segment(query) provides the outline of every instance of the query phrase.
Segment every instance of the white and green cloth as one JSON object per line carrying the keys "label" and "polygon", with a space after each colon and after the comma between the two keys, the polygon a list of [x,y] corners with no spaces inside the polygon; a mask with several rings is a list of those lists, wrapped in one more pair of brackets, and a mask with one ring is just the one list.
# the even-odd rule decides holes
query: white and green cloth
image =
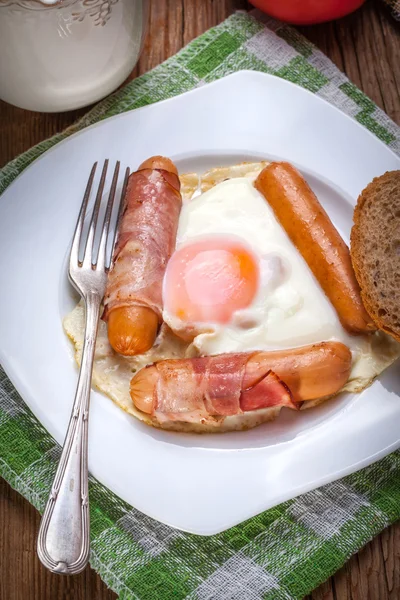
{"label": "white and green cloth", "polygon": [[[107,584],[125,600],[300,600],[337,570],[354,553],[379,532],[400,517],[400,450],[369,468],[280,505],[225,532],[211,537],[202,537],[181,532],[159,523],[135,510],[94,479],[90,482],[91,518],[91,564]],[[176,95],[242,69],[250,69],[274,74],[300,85],[324,98],[361,123],[400,155],[400,128],[358,89],[318,50],[294,29],[259,14],[236,13],[220,25],[206,32],[176,55],[105,100],[67,131],[39,144],[7,165],[0,173],[0,192],[4,190],[23,169],[46,150],[75,131],[104,118]],[[0,474],[38,509],[43,510],[60,452],[60,447],[35,418],[4,373],[0,369]]]}
{"label": "white and green cloth", "polygon": [[392,15],[396,20],[400,21],[400,0],[383,0],[384,4],[386,4],[390,11]]}

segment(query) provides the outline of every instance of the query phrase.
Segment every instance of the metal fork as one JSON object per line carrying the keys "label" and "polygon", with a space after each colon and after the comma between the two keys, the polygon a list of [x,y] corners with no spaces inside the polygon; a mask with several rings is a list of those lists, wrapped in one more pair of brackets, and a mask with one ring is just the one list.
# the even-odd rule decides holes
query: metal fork
{"label": "metal fork", "polygon": [[[84,342],[77,388],[70,420],[60,459],[46,507],[41,522],[38,536],[37,551],[41,562],[52,572],[68,574],[76,574],[84,569],[89,559],[89,536],[90,532],[88,488],[88,420],[93,361],[101,303],[104,296],[109,268],[106,257],[107,244],[110,234],[110,224],[119,176],[120,162],[116,163],[106,208],[101,229],[101,235],[97,252],[94,243],[109,161],[105,160],[103,167],[86,239],[83,234],[84,224],[89,199],[97,165],[93,165],[86,188],[72,243],[69,266],[69,279],[82,297],[84,302],[86,318]],[[129,169],[126,169],[121,196],[123,199],[129,174]],[[79,260],[79,249],[82,245],[84,249],[83,261]],[[115,242],[114,235],[112,247]]]}

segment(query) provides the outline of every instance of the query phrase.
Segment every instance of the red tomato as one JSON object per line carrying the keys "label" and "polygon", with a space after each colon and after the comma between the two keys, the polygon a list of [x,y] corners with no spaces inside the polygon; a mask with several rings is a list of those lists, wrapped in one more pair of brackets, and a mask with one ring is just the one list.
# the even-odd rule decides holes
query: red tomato
{"label": "red tomato", "polygon": [[342,17],[352,12],[361,6],[365,0],[251,0],[252,4],[266,13],[278,19],[295,24],[309,24],[327,21]]}

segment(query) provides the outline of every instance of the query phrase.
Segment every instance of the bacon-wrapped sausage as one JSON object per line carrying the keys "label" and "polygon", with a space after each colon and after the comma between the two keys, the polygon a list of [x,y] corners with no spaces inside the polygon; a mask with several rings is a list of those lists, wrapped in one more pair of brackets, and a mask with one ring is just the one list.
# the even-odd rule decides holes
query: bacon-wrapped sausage
{"label": "bacon-wrapped sausage", "polygon": [[283,351],[226,354],[197,358],[160,361],[139,371],[131,381],[131,398],[138,409],[157,418],[159,422],[169,420],[204,423],[213,418],[240,414],[248,411],[279,406],[298,409],[303,401],[331,395],[339,390],[348,379],[351,366],[351,353],[346,346],[338,342],[325,342],[314,345]]}
{"label": "bacon-wrapped sausage", "polygon": [[354,273],[348,248],[313,192],[299,172],[289,163],[278,162],[270,164],[262,170],[255,182],[255,186],[264,196],[293,243],[306,261],[322,288],[334,307],[344,328],[352,334],[369,333],[377,329],[362,304],[360,289]]}
{"label": "bacon-wrapped sausage", "polygon": [[144,353],[152,347],[162,318],[162,282],[167,263],[175,247],[176,235],[181,205],[180,183],[176,167],[169,159],[162,157],[154,157],[141,164],[138,170],[130,176],[124,201],[125,205],[120,223],[117,243],[114,252],[112,268],[109,273],[105,301],[104,320],[108,321],[108,334],[110,343],[114,350],[124,355],[134,355]]}

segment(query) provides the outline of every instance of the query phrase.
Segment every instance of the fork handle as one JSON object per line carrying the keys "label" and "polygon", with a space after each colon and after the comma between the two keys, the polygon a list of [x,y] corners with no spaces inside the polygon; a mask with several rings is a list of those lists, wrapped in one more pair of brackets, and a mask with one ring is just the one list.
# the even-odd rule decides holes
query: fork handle
{"label": "fork handle", "polygon": [[86,325],[81,364],[75,398],[68,428],[59,462],[45,510],[40,525],[37,546],[38,555],[43,565],[53,572],[68,574],[76,574],[84,569],[89,559],[90,533],[88,487],[88,423],[92,370],[96,336],[100,312],[101,298],[93,294],[85,298]]}

